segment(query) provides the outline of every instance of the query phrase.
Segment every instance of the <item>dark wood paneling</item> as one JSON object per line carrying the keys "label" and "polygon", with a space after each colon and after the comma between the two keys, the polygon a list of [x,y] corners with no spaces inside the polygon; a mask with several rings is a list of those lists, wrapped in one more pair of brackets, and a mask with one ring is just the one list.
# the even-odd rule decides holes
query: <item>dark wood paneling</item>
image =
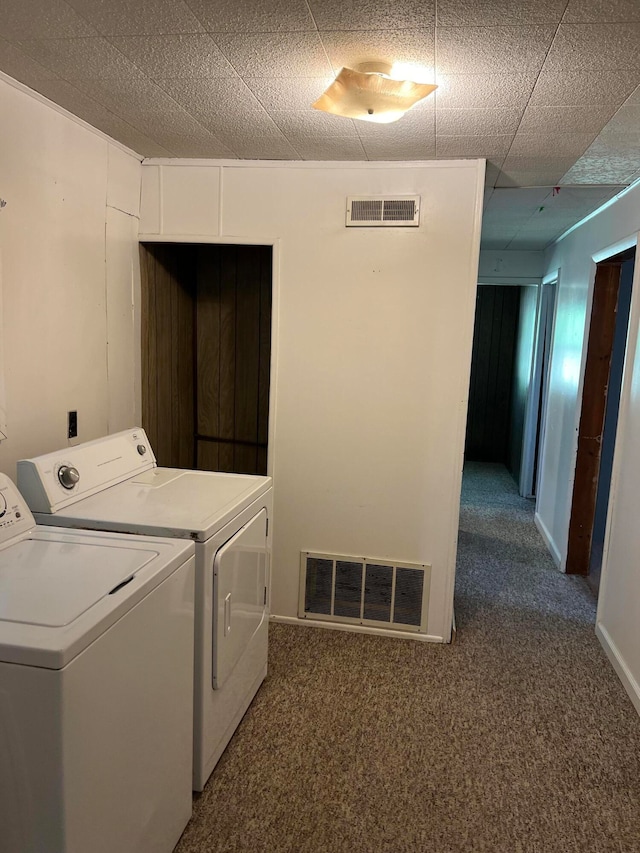
{"label": "dark wood paneling", "polygon": [[161,465],[243,473],[266,473],[271,349],[271,285],[272,251],[270,247],[148,244],[141,246],[142,316],[143,424]]}
{"label": "dark wood paneling", "polygon": [[605,263],[597,265],[585,367],[582,403],[578,434],[578,443],[567,551],[566,573],[587,575],[589,570],[601,449],[611,357],[614,336],[621,263]]}
{"label": "dark wood paneling", "polygon": [[198,351],[197,372],[198,403],[198,466],[242,473],[266,473],[266,450],[268,431],[271,320],[271,248],[257,246],[201,246],[198,253],[197,326]]}
{"label": "dark wood paneling", "polygon": [[142,422],[160,465],[172,467],[192,467],[195,458],[194,439],[194,386],[193,373],[194,347],[193,304],[195,288],[193,260],[186,248],[169,245],[142,244],[140,248],[141,255],[142,369]]}
{"label": "dark wood paneling", "polygon": [[478,287],[471,372],[465,455],[466,460],[508,463],[511,396],[513,372],[519,312],[520,289],[516,287],[482,285]]}

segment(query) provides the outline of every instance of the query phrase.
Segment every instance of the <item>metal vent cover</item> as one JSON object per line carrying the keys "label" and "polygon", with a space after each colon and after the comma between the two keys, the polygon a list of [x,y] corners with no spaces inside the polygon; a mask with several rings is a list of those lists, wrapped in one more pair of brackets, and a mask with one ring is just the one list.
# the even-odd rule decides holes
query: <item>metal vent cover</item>
{"label": "metal vent cover", "polygon": [[388,628],[426,634],[430,583],[430,565],[366,558],[306,552],[301,553],[299,612],[301,618],[311,617],[319,620]]}
{"label": "metal vent cover", "polygon": [[370,197],[347,197],[346,222],[346,227],[368,227],[375,226],[379,227],[400,226],[419,227],[420,196]]}

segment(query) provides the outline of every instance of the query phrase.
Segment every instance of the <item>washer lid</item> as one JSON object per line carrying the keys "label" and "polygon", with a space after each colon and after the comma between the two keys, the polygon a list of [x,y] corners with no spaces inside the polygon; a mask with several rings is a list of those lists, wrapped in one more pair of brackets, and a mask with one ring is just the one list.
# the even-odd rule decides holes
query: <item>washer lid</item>
{"label": "washer lid", "polygon": [[128,536],[38,528],[0,551],[0,661],[57,669],[67,664],[189,558],[195,549],[191,543]]}

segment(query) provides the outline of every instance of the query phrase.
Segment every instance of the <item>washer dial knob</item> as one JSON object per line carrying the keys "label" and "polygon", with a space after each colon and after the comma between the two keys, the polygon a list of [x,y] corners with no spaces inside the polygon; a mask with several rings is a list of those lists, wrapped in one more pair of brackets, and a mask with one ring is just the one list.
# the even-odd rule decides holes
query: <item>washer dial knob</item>
{"label": "washer dial knob", "polygon": [[4,516],[6,514],[7,510],[7,504],[5,496],[1,493],[0,494],[0,518]]}
{"label": "washer dial knob", "polygon": [[63,465],[58,469],[58,477],[59,481],[64,488],[69,490],[74,488],[80,478],[79,472],[75,467]]}

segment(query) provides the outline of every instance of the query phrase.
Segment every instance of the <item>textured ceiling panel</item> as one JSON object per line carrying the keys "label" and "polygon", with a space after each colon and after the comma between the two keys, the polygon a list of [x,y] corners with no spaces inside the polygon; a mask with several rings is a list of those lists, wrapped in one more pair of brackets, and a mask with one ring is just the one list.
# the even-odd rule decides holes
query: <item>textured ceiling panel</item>
{"label": "textured ceiling panel", "polygon": [[637,0],[570,0],[563,19],[567,22],[640,22],[640,5]]}
{"label": "textured ceiling panel", "polygon": [[[434,32],[432,27],[411,30],[385,30],[358,32],[350,31],[321,32],[321,38],[328,57],[336,74],[343,66],[352,67],[377,58],[392,57],[395,63],[417,63],[429,72],[434,66]],[[433,80],[432,74],[428,74],[429,81]]]}
{"label": "textured ceiling panel", "polygon": [[279,32],[315,31],[316,27],[305,0],[214,0],[189,0],[189,5],[206,30],[213,33],[228,32],[260,32],[264,33]]}
{"label": "textured ceiling panel", "polygon": [[538,78],[529,103],[533,106],[619,106],[637,85],[638,77],[637,71],[599,71],[596,75],[590,71],[547,72],[544,69]]}
{"label": "textured ceiling panel", "polygon": [[437,26],[483,26],[518,25],[544,23],[560,23],[566,4],[566,0],[539,0],[535,2],[515,3],[511,0],[438,0],[437,13]]}
{"label": "textured ceiling panel", "polygon": [[554,136],[559,133],[564,134],[596,135],[607,122],[609,122],[617,108],[613,105],[596,107],[572,106],[553,107],[549,106],[529,106],[522,117],[519,129],[519,134],[547,134]]}
{"label": "textured ceiling panel", "polygon": [[3,38],[13,41],[44,38],[84,37],[98,35],[94,28],[82,17],[77,14],[64,0],[48,0],[47,4],[39,0],[2,0],[0,32]]}
{"label": "textured ceiling panel", "polygon": [[498,27],[456,28],[438,28],[436,34],[438,74],[467,73],[500,73],[512,74],[517,70],[521,72],[537,72],[541,69],[556,29],[548,26]]}
{"label": "textured ceiling panel", "polygon": [[491,73],[479,74],[439,74],[437,78],[438,88],[434,96],[438,109],[503,108],[509,107],[524,110],[536,81],[536,72],[520,75]]}
{"label": "textured ceiling panel", "polygon": [[151,78],[237,76],[234,69],[208,34],[189,34],[187,35],[168,35],[112,38],[111,42],[119,51],[130,59],[140,70]]}
{"label": "textured ceiling panel", "polygon": [[240,35],[224,34],[216,35],[214,40],[235,68],[245,76],[288,77],[302,76],[313,77],[332,76],[332,70],[318,34],[312,33],[269,33],[260,35],[252,34]]}
{"label": "textured ceiling panel", "polygon": [[361,0],[357,3],[346,3],[342,0],[309,0],[310,7],[319,30],[366,30],[374,28],[380,30],[412,29],[432,25],[435,21],[435,0],[395,0],[391,4],[385,0]]}
{"label": "textured ceiling panel", "polygon": [[72,7],[102,34],[107,36],[128,35],[149,35],[202,32],[203,28],[187,4],[181,0],[140,0],[136,3],[129,0],[67,0],[68,5]]}
{"label": "textured ceiling panel", "polygon": [[498,159],[501,163],[508,151],[513,137],[512,135],[476,136],[445,136],[438,132],[436,139],[436,153],[438,158],[450,158],[467,157],[472,158],[483,157],[494,161]]}
{"label": "textured ceiling panel", "polygon": [[593,73],[602,69],[615,70],[635,70],[640,68],[640,53],[638,49],[640,42],[640,23],[605,24],[571,24],[561,25],[545,62],[545,71],[569,71],[584,70]]}
{"label": "textured ceiling panel", "polygon": [[[640,0],[437,0],[423,0],[365,0],[360,5],[339,0],[31,0],[0,0],[0,69],[144,156],[166,156],[309,160],[418,160],[438,158],[487,158],[485,182],[489,188],[484,238],[502,246],[545,245],[552,230],[580,217],[583,203],[566,192],[553,195],[537,211],[529,198],[511,195],[508,209],[499,206],[507,188],[533,186],[548,194],[557,184],[576,183],[587,204],[597,203],[588,184],[623,186],[640,176]],[[406,75],[437,81],[439,89],[397,122],[387,125],[353,121],[311,109],[341,67],[372,60],[419,66]],[[601,200],[615,191],[604,185]]]}
{"label": "textured ceiling panel", "polygon": [[437,132],[447,136],[455,135],[478,136],[509,134],[513,135],[517,131],[521,115],[521,110],[502,108],[498,109],[487,108],[483,109],[438,109],[437,116]]}

